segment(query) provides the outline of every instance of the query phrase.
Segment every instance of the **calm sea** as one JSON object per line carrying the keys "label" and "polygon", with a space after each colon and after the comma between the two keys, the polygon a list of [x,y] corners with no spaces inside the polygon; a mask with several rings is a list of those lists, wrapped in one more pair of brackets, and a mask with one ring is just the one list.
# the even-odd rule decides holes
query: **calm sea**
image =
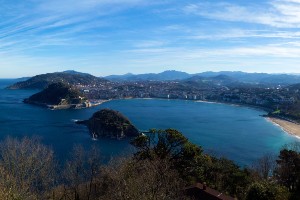
{"label": "calm sea", "polygon": [[113,156],[125,155],[134,150],[127,140],[118,141],[107,139],[101,139],[97,141],[93,141],[90,136],[86,127],[74,124],[74,120],[90,118],[93,113],[103,108],[109,108],[117,110],[121,112],[125,115],[141,130],[146,130],[152,128],[166,129],[167,128],[174,128],[179,130],[194,143],[202,146],[205,150],[218,156],[225,156],[235,161],[241,165],[250,165],[255,160],[267,153],[277,153],[284,144],[300,140],[283,132],[279,127],[276,126],[259,116],[265,112],[250,108],[218,104],[202,103],[193,101],[145,99],[117,100],[108,102],[94,108],[78,110],[60,110],[54,111],[22,103],[23,99],[28,97],[38,91],[22,90],[7,90],[3,88],[13,82],[13,80],[0,80],[0,139],[10,136],[14,137],[33,136],[39,137],[43,143],[51,146],[54,150],[58,158],[67,158],[68,155],[74,144],[80,144],[87,148],[93,145],[98,146],[103,156],[107,159]]}

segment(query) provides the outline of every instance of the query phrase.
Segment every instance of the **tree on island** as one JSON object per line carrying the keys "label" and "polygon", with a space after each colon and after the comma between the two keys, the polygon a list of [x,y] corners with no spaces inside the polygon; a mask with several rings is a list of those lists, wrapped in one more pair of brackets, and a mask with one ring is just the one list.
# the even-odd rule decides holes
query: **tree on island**
{"label": "tree on island", "polygon": [[102,110],[95,112],[91,118],[87,120],[75,122],[78,124],[81,124],[86,125],[89,129],[89,130],[93,137],[101,137],[118,138],[118,139],[126,137],[134,137],[139,135],[139,132],[137,128],[131,123],[127,117],[126,117],[121,113],[117,111],[109,109],[102,109]]}

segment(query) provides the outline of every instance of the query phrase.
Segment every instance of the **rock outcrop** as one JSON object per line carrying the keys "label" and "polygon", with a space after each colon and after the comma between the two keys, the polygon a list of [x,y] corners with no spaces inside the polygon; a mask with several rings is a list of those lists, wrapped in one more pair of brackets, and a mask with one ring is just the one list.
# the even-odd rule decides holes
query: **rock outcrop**
{"label": "rock outcrop", "polygon": [[120,112],[108,109],[103,109],[93,114],[93,115],[89,120],[76,122],[79,124],[83,124],[87,126],[93,138],[104,137],[114,138],[119,139],[126,137],[134,137],[139,135],[139,132],[135,126],[122,114]]}

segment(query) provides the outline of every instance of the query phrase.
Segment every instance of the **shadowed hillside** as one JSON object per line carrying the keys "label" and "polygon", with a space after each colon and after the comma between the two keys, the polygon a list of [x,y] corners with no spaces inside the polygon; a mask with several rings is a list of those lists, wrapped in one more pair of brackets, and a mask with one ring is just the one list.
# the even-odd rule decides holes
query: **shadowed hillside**
{"label": "shadowed hillside", "polygon": [[51,105],[59,105],[63,106],[64,105],[77,104],[81,104],[86,101],[86,99],[82,93],[77,89],[66,84],[62,83],[54,83],[50,85],[46,88],[46,89],[38,93],[33,95],[27,99],[24,100],[25,103],[41,105],[46,105],[44,106]]}

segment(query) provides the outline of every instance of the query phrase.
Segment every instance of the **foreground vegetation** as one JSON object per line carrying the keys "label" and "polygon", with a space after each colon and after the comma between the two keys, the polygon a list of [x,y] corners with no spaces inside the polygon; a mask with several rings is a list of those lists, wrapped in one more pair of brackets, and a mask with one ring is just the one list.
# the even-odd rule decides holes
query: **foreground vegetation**
{"label": "foreground vegetation", "polygon": [[191,143],[179,132],[175,130],[170,129],[166,130],[151,130],[149,134],[140,136],[131,141],[136,148],[136,153],[131,157],[114,159],[109,164],[101,164],[101,153],[94,147],[87,151],[79,146],[75,146],[69,159],[63,164],[58,164],[51,149],[41,144],[38,140],[30,138],[16,139],[8,138],[0,144],[0,199],[15,200],[33,200],[37,199],[66,200],[89,200],[114,199],[118,200],[129,199],[135,200],[152,199],[189,199],[184,192],[184,188],[196,182],[206,182],[208,186],[240,199],[252,200],[268,199],[272,200],[299,199],[300,195],[300,146],[296,144],[287,146],[282,149],[278,157],[267,155],[260,159],[250,168],[240,168],[231,161],[224,158],[218,158],[205,154],[201,148]]}

